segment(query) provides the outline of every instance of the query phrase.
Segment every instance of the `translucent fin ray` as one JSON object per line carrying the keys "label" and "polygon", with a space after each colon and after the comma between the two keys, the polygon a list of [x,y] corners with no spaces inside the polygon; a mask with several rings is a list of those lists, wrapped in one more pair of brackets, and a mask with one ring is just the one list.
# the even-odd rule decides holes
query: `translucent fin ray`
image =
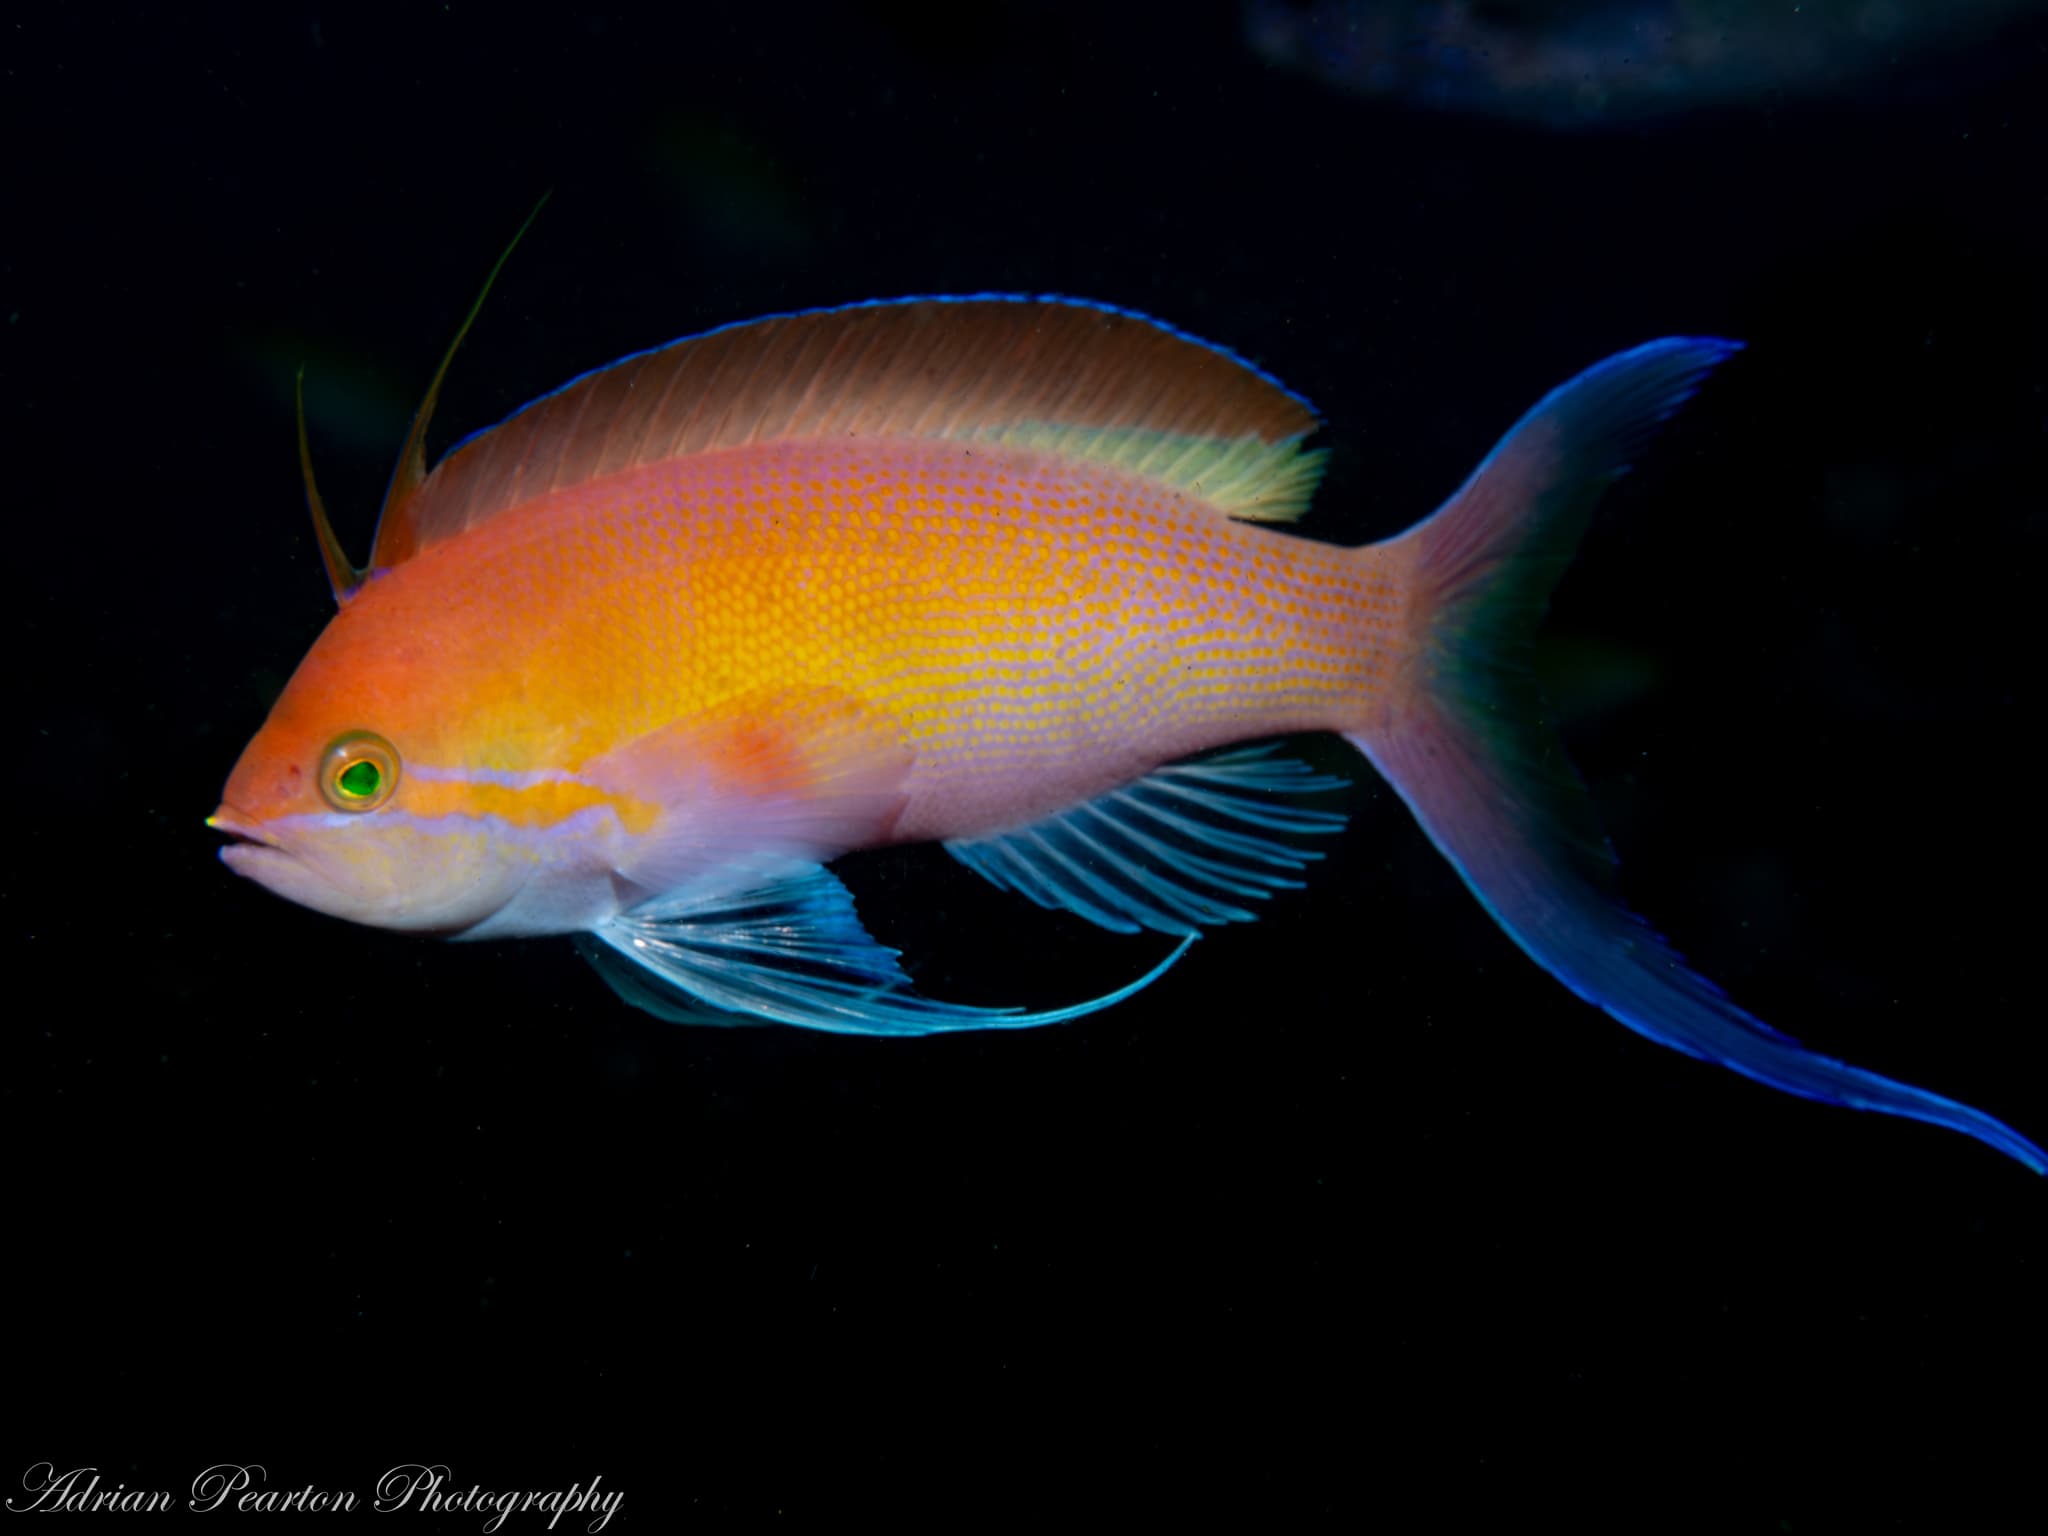
{"label": "translucent fin ray", "polygon": [[1134,783],[1038,822],[990,837],[950,841],[944,845],[955,858],[994,884],[1050,909],[1069,911],[1111,931],[1193,935],[1206,925],[1253,920],[1257,914],[1229,898],[1259,900],[1302,883],[1276,871],[1297,871],[1323,855],[1266,834],[1295,838],[1329,835],[1343,828],[1345,814],[1278,803],[1269,797],[1328,792],[1348,784],[1260,746],[1166,767]]}
{"label": "translucent fin ray", "polygon": [[743,891],[661,897],[637,907],[579,938],[579,948],[625,1001],[670,1021],[729,1024],[775,1022],[831,1032],[874,1035],[915,1035],[959,1030],[1032,1028],[1077,1018],[1124,1001],[1155,981],[1187,952],[1192,934],[1139,979],[1104,995],[1065,1007],[1035,1011],[948,1004],[916,994],[893,951],[879,944],[863,929],[844,884],[820,865],[796,865]]}

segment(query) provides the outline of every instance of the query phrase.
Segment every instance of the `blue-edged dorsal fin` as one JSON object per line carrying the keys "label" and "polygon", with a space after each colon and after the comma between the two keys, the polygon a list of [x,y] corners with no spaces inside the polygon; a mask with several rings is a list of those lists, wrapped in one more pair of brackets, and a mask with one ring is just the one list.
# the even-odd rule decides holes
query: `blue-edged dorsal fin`
{"label": "blue-edged dorsal fin", "polygon": [[544,193],[494,263],[470,308],[440,360],[414,418],[393,473],[379,519],[370,570],[387,569],[415,552],[413,506],[419,489],[426,479],[425,435],[452,360],[478,316],[501,270],[553,193]]}
{"label": "blue-edged dorsal fin", "polygon": [[864,930],[845,885],[818,864],[791,861],[776,871],[760,871],[737,890],[683,892],[642,903],[579,939],[580,947],[614,991],[628,1002],[670,1021],[733,1024],[772,1022],[848,1034],[914,1035],[957,1030],[1031,1027],[1076,1018],[1122,1001],[1153,982],[1187,951],[1191,937],[1137,981],[1080,1004],[1042,1011],[951,1005],[917,995],[891,951]]}
{"label": "blue-edged dorsal fin", "polygon": [[1319,419],[1305,400],[1234,355],[1128,310],[1051,296],[985,294],[881,301],[773,316],[688,337],[587,374],[456,446],[421,483],[406,476],[380,530],[373,565],[382,569],[510,510],[606,477],[705,452],[787,441],[888,437],[1008,445],[1115,466],[1166,482],[1234,518],[1282,522],[1303,512],[1320,476],[1325,454],[1300,447]]}
{"label": "blue-edged dorsal fin", "polygon": [[1112,931],[1191,935],[1208,925],[1255,918],[1239,900],[1260,900],[1303,883],[1289,876],[1322,855],[1282,840],[1335,833],[1346,823],[1344,813],[1292,806],[1277,797],[1342,789],[1349,781],[1321,774],[1258,745],[1168,767],[1063,813],[993,836],[947,842],[948,852],[1001,888],[1017,891],[1043,907],[1068,910]]}

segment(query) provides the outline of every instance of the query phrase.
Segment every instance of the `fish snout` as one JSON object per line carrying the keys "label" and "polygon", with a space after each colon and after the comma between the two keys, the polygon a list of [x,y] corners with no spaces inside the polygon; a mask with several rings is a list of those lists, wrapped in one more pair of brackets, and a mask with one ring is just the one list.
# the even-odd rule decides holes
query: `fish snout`
{"label": "fish snout", "polygon": [[257,819],[225,801],[206,821],[206,825],[229,840],[219,850],[220,861],[238,874],[283,894],[282,881],[305,878],[301,860],[280,838]]}
{"label": "fish snout", "polygon": [[254,820],[226,801],[206,820],[205,825],[230,839],[228,848],[251,844],[274,848],[279,846],[277,839]]}

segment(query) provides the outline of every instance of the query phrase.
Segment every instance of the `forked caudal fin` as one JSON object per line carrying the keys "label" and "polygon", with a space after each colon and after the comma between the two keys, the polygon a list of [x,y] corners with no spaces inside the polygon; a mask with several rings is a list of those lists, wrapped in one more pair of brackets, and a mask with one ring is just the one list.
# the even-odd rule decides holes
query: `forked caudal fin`
{"label": "forked caudal fin", "polygon": [[1381,770],[1492,916],[1527,954],[1575,993],[1646,1037],[1803,1097],[1922,1120],[1970,1134],[2040,1173],[2048,1173],[2048,1153],[2000,1122],[1970,1107],[1816,1054],[1746,1013],[1696,973],[1619,900],[1612,853],[1597,828],[1589,795],[1570,766],[1526,662],[1537,622],[1601,495],[1653,432],[1739,344],[1709,339],[1671,339],[1650,344],[1601,363],[1552,393],[1522,420],[1442,509],[1400,539],[1414,544],[1410,672],[1385,720],[1349,736]]}

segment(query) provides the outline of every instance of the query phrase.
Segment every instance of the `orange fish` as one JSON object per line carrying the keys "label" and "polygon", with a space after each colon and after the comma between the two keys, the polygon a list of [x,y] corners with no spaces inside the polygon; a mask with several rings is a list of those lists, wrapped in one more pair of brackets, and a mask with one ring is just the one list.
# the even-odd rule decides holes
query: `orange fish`
{"label": "orange fish", "polygon": [[[402,456],[365,571],[348,566],[306,475],[338,611],[234,769],[216,817],[230,867],[293,901],[362,923],[469,938],[574,933],[618,992],[661,1016],[891,1034],[1042,1024],[1107,1006],[1151,981],[1207,926],[1242,919],[1299,876],[1343,814],[1299,803],[1343,786],[1254,743],[1291,732],[1340,732],[1387,777],[1495,919],[1540,966],[1632,1029],[1786,1091],[1956,1127],[2045,1172],[2042,1150],[1982,1112],[1813,1054],[1728,1002],[1617,901],[1610,856],[1524,664],[1534,626],[1602,491],[1735,343],[1664,339],[1599,364],[1538,403],[1440,510],[1399,538],[1346,549],[1288,535],[1324,468],[1308,403],[1233,355],[1124,310],[1064,300],[984,296],[878,303],[769,318],[684,340],[586,375],[425,467],[421,444],[445,357]],[[1119,932],[1160,931],[1182,942],[1153,972],[1105,997],[1039,1013],[957,1006],[918,995],[826,866],[851,850],[933,840],[998,885]]]}

